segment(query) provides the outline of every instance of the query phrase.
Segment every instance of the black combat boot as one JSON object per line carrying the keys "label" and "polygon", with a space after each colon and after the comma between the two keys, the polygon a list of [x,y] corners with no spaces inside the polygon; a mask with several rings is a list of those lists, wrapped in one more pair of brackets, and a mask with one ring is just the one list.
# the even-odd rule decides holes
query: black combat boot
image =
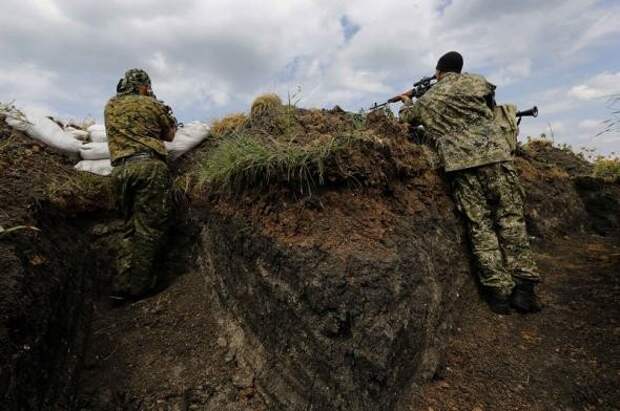
{"label": "black combat boot", "polygon": [[541,307],[534,289],[535,283],[531,281],[523,280],[518,280],[510,298],[510,304],[514,309],[520,313],[535,313],[541,311]]}
{"label": "black combat boot", "polygon": [[510,297],[496,293],[492,291],[487,291],[485,294],[485,298],[488,305],[492,312],[502,315],[509,315],[511,312]]}

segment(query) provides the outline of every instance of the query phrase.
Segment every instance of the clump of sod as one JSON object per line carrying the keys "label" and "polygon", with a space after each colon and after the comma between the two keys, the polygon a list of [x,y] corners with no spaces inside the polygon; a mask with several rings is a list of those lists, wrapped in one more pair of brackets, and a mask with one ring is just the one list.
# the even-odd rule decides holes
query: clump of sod
{"label": "clump of sod", "polygon": [[214,121],[211,126],[210,131],[212,135],[217,138],[221,138],[229,136],[236,133],[240,131],[243,126],[247,123],[248,119],[247,115],[243,113],[233,113],[222,118]]}
{"label": "clump of sod", "polygon": [[250,112],[250,116],[253,121],[265,116],[272,116],[277,115],[281,112],[282,108],[282,101],[278,95],[273,93],[267,93],[269,94],[264,94],[257,97],[255,99],[252,103]]}
{"label": "clump of sod", "polygon": [[282,134],[284,128],[283,125],[286,120],[283,115],[286,111],[279,96],[275,94],[272,93],[259,96],[252,102],[250,113],[250,124],[252,128],[273,134]]}

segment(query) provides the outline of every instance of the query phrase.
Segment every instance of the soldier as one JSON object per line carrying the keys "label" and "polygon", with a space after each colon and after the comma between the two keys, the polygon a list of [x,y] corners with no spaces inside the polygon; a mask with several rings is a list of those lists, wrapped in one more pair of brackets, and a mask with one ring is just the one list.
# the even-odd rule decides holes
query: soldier
{"label": "soldier", "polygon": [[117,94],[109,100],[105,108],[105,123],[113,167],[112,179],[120,208],[125,218],[125,228],[120,242],[116,276],[113,281],[114,296],[125,299],[138,299],[144,296],[155,287],[157,278],[153,271],[153,262],[162,245],[168,228],[172,204],[171,197],[171,178],[166,161],[167,152],[163,141],[173,141],[176,129],[176,121],[166,106],[155,98],[151,89],[151,83],[148,75],[144,70],[130,69],[117,85]]}
{"label": "soldier", "polygon": [[461,73],[463,60],[460,54],[452,51],[439,58],[436,68],[437,83],[414,103],[406,94],[399,99],[404,103],[400,110],[400,121],[424,126],[426,139],[432,142],[441,158],[451,183],[452,191],[457,207],[466,219],[471,248],[479,266],[479,277],[485,298],[493,311],[500,314],[510,314],[510,306],[522,313],[541,311],[534,287],[541,279],[532,257],[523,214],[524,194],[514,167],[511,149],[494,119],[494,86],[480,75]]}

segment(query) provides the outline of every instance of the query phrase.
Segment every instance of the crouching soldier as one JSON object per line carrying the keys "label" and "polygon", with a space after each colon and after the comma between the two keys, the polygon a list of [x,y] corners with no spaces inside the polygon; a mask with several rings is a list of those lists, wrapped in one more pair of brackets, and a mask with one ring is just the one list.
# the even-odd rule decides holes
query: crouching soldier
{"label": "crouching soldier", "polygon": [[112,178],[119,205],[125,219],[125,227],[119,247],[116,276],[113,281],[113,296],[128,299],[138,299],[143,297],[154,288],[158,277],[154,271],[154,260],[161,249],[168,229],[172,205],[171,196],[171,178],[166,161],[167,152],[163,141],[172,141],[176,130],[176,121],[166,106],[155,98],[151,89],[151,83],[147,73],[138,69],[130,69],[118,83],[116,95],[109,100],[105,108],[105,123],[113,169]]}
{"label": "crouching soldier", "polygon": [[463,59],[458,52],[449,52],[440,58],[436,67],[437,83],[414,103],[406,94],[399,99],[404,103],[400,111],[401,121],[424,126],[425,138],[436,147],[452,185],[452,193],[458,208],[466,220],[471,247],[478,264],[480,282],[491,309],[496,313],[509,314],[511,306],[519,312],[535,312],[541,310],[534,287],[541,279],[532,257],[523,215],[524,197],[513,163],[511,149],[494,121],[494,86],[479,75],[462,73]]}

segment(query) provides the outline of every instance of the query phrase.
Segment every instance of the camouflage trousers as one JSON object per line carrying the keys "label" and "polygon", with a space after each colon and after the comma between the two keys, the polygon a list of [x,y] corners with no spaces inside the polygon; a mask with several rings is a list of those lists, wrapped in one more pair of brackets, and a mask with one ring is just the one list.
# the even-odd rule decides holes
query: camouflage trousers
{"label": "camouflage trousers", "polygon": [[517,173],[511,162],[501,162],[474,168],[451,172],[453,194],[458,208],[466,218],[469,237],[473,253],[478,263],[480,281],[482,286],[499,295],[507,295],[511,293],[516,281],[520,280],[540,281],[540,276],[532,256],[524,220],[524,192],[519,182]]}
{"label": "camouflage trousers", "polygon": [[157,277],[153,271],[154,267],[154,261],[164,242],[168,229],[172,207],[171,190],[171,179],[167,165],[162,161],[154,159],[146,159],[141,161],[130,162],[114,168],[112,174],[113,183],[119,202],[119,207],[125,218],[125,224],[122,237],[118,246],[117,271],[113,284],[114,291],[121,295],[131,297],[138,297],[142,296],[154,287]]}

